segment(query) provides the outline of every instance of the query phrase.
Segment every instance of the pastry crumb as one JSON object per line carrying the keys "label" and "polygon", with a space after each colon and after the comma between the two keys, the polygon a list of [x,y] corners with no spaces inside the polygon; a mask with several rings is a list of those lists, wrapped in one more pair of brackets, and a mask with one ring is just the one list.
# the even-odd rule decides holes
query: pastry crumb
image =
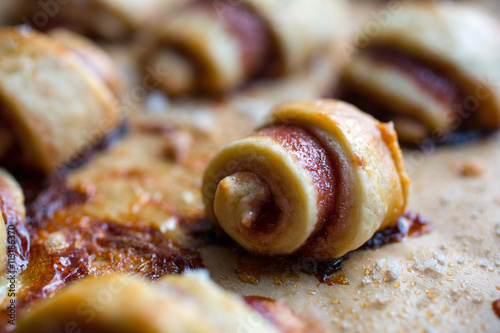
{"label": "pastry crumb", "polygon": [[175,131],[175,134],[171,133],[165,135],[163,151],[163,155],[169,160],[175,163],[185,163],[192,148],[194,144],[194,138],[189,132],[185,131]]}
{"label": "pastry crumb", "polygon": [[472,159],[471,160],[465,161],[459,169],[461,176],[474,178],[475,177],[481,177],[484,173],[485,172],[483,163],[480,160]]}
{"label": "pastry crumb", "polygon": [[48,253],[56,253],[61,251],[65,249],[68,245],[66,242],[66,239],[63,233],[59,232],[52,232],[54,233],[50,233],[44,243],[45,248]]}

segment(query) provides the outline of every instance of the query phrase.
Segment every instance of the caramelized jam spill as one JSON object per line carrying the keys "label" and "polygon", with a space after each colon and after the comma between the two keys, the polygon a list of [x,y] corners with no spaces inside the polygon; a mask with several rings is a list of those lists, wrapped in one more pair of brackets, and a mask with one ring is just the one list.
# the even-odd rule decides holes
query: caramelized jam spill
{"label": "caramelized jam spill", "polygon": [[350,285],[350,283],[348,279],[343,272],[342,272],[328,278],[320,277],[317,278],[322,282],[326,283],[328,285]]}
{"label": "caramelized jam spill", "polygon": [[500,299],[498,300],[497,300],[492,303],[492,307],[494,312],[500,320]]}
{"label": "caramelized jam spill", "polygon": [[[63,287],[88,275],[98,276],[113,273],[135,274],[151,280],[154,280],[166,274],[181,273],[185,270],[202,267],[201,260],[197,253],[179,248],[171,240],[167,239],[156,228],[124,225],[101,221],[94,221],[86,217],[78,216],[61,216],[57,213],[54,219],[63,223],[52,223],[45,228],[36,230],[31,250],[31,260],[26,271],[20,276],[21,280],[27,281],[28,288],[22,291],[18,300],[20,306],[36,299],[50,296]],[[51,252],[46,249],[45,242],[48,234],[56,231],[64,236],[65,246],[63,250]]]}
{"label": "caramelized jam spill", "polygon": [[[301,272],[315,276],[319,282],[331,285],[348,285],[350,280],[342,273],[337,272],[343,267],[343,261],[351,258],[351,252],[339,258],[324,262],[319,261],[311,257],[307,257],[300,255],[288,256],[266,257],[250,254],[240,250],[238,256],[237,264],[235,268],[236,273],[242,282],[254,284],[258,284],[264,275],[272,274],[276,284],[283,285],[292,280]],[[399,218],[397,224],[393,227],[385,229],[377,233],[368,241],[357,250],[362,250],[377,249],[384,245],[394,243],[403,242],[409,237],[417,237],[432,231],[434,227],[432,223],[416,212],[407,212]],[[285,283],[278,283],[281,281]]]}
{"label": "caramelized jam spill", "polygon": [[[83,213],[81,207],[89,198],[87,194],[76,192],[67,188],[63,182],[55,182],[39,195],[37,199],[28,205],[27,226],[31,236],[30,260],[25,271],[18,276],[22,286],[17,293],[17,306],[20,316],[34,300],[49,297],[64,287],[86,276],[100,276],[114,273],[125,274],[134,274],[150,280],[154,280],[166,274],[178,274],[188,269],[203,268],[201,258],[195,249],[206,242],[210,236],[210,229],[206,220],[186,221],[186,231],[192,240],[189,244],[189,248],[182,248],[173,240],[166,237],[155,227],[135,225],[131,222],[118,223],[97,219]],[[57,239],[63,241],[52,248],[50,242],[52,233],[58,233]]]}
{"label": "caramelized jam spill", "polygon": [[[5,227],[9,230],[8,233],[9,246],[13,246],[13,248],[7,251],[9,260],[1,258],[7,262],[6,274],[10,275],[12,274],[17,275],[26,269],[28,264],[30,244],[30,236],[25,222],[15,210],[16,203],[9,202],[9,196],[2,197],[0,194],[0,211],[6,224]],[[15,227],[11,232],[10,226]],[[3,191],[0,184],[0,193]]]}
{"label": "caramelized jam spill", "polygon": [[262,302],[269,302],[273,303],[277,301],[276,300],[271,298],[259,296],[245,296],[244,299],[246,303],[253,306],[253,304],[262,304]]}
{"label": "caramelized jam spill", "polygon": [[398,219],[397,225],[387,228],[377,233],[360,248],[363,249],[377,249],[384,245],[392,243],[403,242],[409,237],[417,237],[430,232],[434,229],[434,224],[427,220],[421,215],[415,212],[407,212]]}

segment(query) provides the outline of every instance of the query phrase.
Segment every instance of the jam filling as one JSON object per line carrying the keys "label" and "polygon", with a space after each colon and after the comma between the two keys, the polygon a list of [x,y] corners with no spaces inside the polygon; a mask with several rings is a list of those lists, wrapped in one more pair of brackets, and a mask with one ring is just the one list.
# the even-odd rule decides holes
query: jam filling
{"label": "jam filling", "polygon": [[318,198],[318,227],[323,224],[333,215],[336,184],[335,171],[328,152],[315,137],[300,127],[285,125],[272,125],[258,131],[255,135],[268,137],[281,144],[290,155],[295,158],[298,162],[308,173],[312,180],[315,187]]}
{"label": "jam filling", "polygon": [[246,75],[253,75],[262,68],[268,56],[269,51],[271,47],[271,35],[267,25],[261,17],[254,11],[241,3],[236,5],[223,2],[215,3],[205,0],[198,0],[187,6],[185,10],[189,10],[189,8],[195,8],[204,10],[210,15],[216,16],[217,20],[222,21],[226,28],[235,36],[241,52],[241,57]]}
{"label": "jam filling", "polygon": [[281,211],[277,205],[273,197],[271,199],[264,203],[260,210],[260,213],[256,219],[255,223],[252,223],[250,231],[257,237],[260,233],[266,235],[274,231],[280,219]]}
{"label": "jam filling", "polygon": [[494,312],[500,320],[500,299],[498,300],[497,300],[492,303],[492,307]]}
{"label": "jam filling", "polygon": [[378,63],[391,66],[403,72],[410,77],[431,95],[435,98],[440,100],[450,106],[450,110],[453,110],[455,104],[460,104],[463,95],[458,85],[450,78],[438,70],[419,60],[411,58],[405,53],[392,49],[381,47],[375,47],[367,50],[366,52],[370,58]]}

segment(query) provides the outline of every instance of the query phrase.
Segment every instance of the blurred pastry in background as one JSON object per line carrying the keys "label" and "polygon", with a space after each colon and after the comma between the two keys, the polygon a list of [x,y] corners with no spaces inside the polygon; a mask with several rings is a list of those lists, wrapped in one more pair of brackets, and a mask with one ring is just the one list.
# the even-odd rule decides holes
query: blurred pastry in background
{"label": "blurred pastry in background", "polygon": [[110,40],[126,39],[135,32],[139,30],[161,18],[164,12],[169,10],[185,0],[143,0],[139,1],[123,0],[72,0],[64,1],[42,0],[20,0],[15,9],[11,10],[10,19],[10,24],[27,24],[37,30],[46,31],[58,27],[62,27],[92,37]]}
{"label": "blurred pastry in background", "polygon": [[[246,299],[223,289],[210,280],[207,272],[191,272],[184,275],[172,275],[163,277],[153,284],[146,282],[134,277],[108,276],[97,278],[87,278],[76,283],[52,298],[40,301],[33,309],[22,317],[16,332],[62,332],[70,323],[81,332],[226,332],[290,333],[325,332],[326,326],[321,331],[317,322],[308,327],[308,321],[301,318],[281,302],[272,303],[264,298]],[[100,302],[103,294],[106,295],[106,302]]]}
{"label": "blurred pastry in background", "polygon": [[63,28],[56,28],[47,33],[50,37],[56,40],[67,48],[74,52],[75,55],[82,60],[85,65],[104,82],[117,98],[121,95],[123,89],[121,79],[115,64],[109,55],[102,49],[89,39],[79,34],[75,33]]}
{"label": "blurred pastry in background", "polygon": [[497,130],[500,126],[500,40],[500,24],[493,16],[471,5],[442,2],[403,3],[375,32],[364,32],[364,36],[358,36],[353,55],[342,74],[340,88],[335,96],[354,104],[384,121],[393,121],[401,141],[407,144],[417,145],[430,136],[436,143],[448,143],[465,138],[461,133]]}
{"label": "blurred pastry in background", "polygon": [[113,91],[118,88],[117,84],[119,80],[107,55],[96,47],[69,32],[60,31],[51,36],[36,32],[28,28],[1,28],[0,34],[0,136],[4,138],[0,151],[2,163],[17,164],[47,174],[57,169],[100,142],[109,134],[115,130],[122,120]]}
{"label": "blurred pastry in background", "polygon": [[277,106],[272,112],[270,122],[248,137],[230,144],[223,148],[212,160],[205,171],[202,189],[207,216],[244,248],[252,252],[267,255],[287,255],[299,253],[324,261],[336,258],[358,248],[372,237],[374,233],[388,227],[396,225],[398,219],[404,212],[408,199],[410,182],[403,165],[402,154],[392,125],[384,124],[346,103],[333,100],[321,100],[310,102],[290,102]]}
{"label": "blurred pastry in background", "polygon": [[288,74],[306,66],[310,59],[322,51],[328,52],[331,45],[335,45],[347,30],[345,24],[348,13],[347,2],[342,0],[306,0],[286,1],[244,0],[236,2],[216,2],[201,0],[191,2],[166,15],[157,29],[159,46],[147,56],[145,67],[153,70],[160,89],[170,96],[176,96],[195,93],[222,94],[240,86],[257,75],[274,77]]}
{"label": "blurred pastry in background", "polygon": [[16,21],[20,21],[22,10],[23,0],[16,1],[0,1],[0,25],[12,24]]}

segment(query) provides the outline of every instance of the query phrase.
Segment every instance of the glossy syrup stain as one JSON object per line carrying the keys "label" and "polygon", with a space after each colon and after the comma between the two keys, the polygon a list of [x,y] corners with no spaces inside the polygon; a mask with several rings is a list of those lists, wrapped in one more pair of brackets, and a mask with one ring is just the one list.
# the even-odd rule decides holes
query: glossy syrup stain
{"label": "glossy syrup stain", "polygon": [[48,187],[28,207],[27,226],[31,237],[30,259],[25,271],[18,276],[20,283],[20,290],[16,293],[18,313],[21,315],[33,301],[51,296],[66,286],[86,276],[100,276],[115,273],[126,275],[133,274],[150,280],[154,280],[166,274],[179,274],[188,269],[203,268],[201,258],[195,248],[205,241],[198,233],[204,233],[205,220],[194,221],[186,232],[193,235],[193,243],[181,248],[174,240],[166,238],[157,228],[146,226],[138,226],[126,221],[119,223],[97,219],[83,213],[82,207],[89,198],[87,194],[68,189],[63,182],[56,182]]}
{"label": "glossy syrup stain", "polygon": [[[343,266],[343,262],[351,257],[351,253],[330,261],[318,261],[313,258],[297,255],[293,256],[275,257],[263,257],[246,253],[242,250],[239,250],[237,264],[235,270],[238,277],[242,282],[253,284],[258,284],[264,275],[272,275],[276,284],[281,285],[291,282],[297,281],[300,272],[315,276],[320,283],[324,283],[330,285],[349,285],[349,280],[344,273],[340,271]],[[363,250],[377,249],[387,244],[396,243],[405,241],[409,237],[417,237],[432,231],[434,227],[432,223],[419,214],[414,212],[408,212],[400,217],[396,225],[383,230],[377,233],[368,241],[356,251]]]}
{"label": "glossy syrup stain", "polygon": [[500,299],[497,300],[492,303],[492,307],[494,312],[500,320]]}

